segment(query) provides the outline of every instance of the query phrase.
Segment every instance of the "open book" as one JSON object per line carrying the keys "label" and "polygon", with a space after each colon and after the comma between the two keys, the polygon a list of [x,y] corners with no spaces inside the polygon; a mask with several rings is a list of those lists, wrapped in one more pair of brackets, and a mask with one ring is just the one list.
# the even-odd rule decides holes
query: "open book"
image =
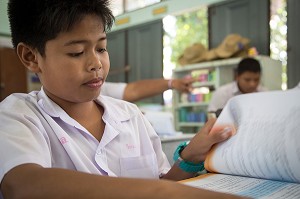
{"label": "open book", "polygon": [[210,172],[182,182],[188,185],[217,191],[224,192],[256,198],[300,198],[300,90],[289,90],[287,91],[277,91],[257,93],[240,95],[231,99],[225,107],[216,122],[211,132],[218,128],[226,126],[231,126],[235,128],[234,134],[230,139],[215,146],[207,157],[205,164],[205,168]]}

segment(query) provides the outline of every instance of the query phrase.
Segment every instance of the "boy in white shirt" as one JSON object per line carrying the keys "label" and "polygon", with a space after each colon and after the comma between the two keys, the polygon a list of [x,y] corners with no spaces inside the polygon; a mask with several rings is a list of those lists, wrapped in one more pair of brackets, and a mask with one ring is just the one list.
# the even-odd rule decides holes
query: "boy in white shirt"
{"label": "boy in white shirt", "polygon": [[13,44],[20,59],[27,68],[38,75],[43,86],[41,91],[24,94],[14,94],[6,98],[0,105],[0,161],[0,173],[1,189],[0,198],[16,198],[71,199],[114,198],[132,199],[139,198],[188,198],[211,197],[236,198],[233,196],[190,187],[173,182],[159,179],[180,180],[192,177],[196,174],[196,170],[188,170],[181,167],[182,163],[189,164],[193,168],[198,169],[213,145],[230,137],[230,131],[222,131],[218,133],[208,134],[216,120],[210,120],[200,133],[196,135],[187,146],[183,146],[178,153],[178,160],[171,168],[162,150],[159,138],[149,123],[135,105],[127,102],[99,95],[109,70],[109,59],[106,47],[106,31],[110,29],[114,19],[107,0],[53,0],[49,1],[33,0],[24,1],[10,0],[8,4],[8,14],[10,21]]}
{"label": "boy in white shirt", "polygon": [[220,87],[213,92],[211,100],[208,107],[208,112],[216,112],[224,108],[226,104],[232,97],[243,94],[257,92],[262,92],[268,90],[260,85],[261,73],[261,67],[259,61],[254,58],[248,57],[241,60],[238,65],[236,70],[236,74],[235,81],[224,85]]}

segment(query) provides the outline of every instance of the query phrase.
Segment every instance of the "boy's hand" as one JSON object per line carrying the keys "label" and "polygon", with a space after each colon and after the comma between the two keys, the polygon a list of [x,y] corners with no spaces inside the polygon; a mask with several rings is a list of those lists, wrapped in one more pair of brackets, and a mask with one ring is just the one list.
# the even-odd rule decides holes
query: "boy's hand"
{"label": "boy's hand", "polygon": [[231,128],[233,127],[226,127],[217,131],[211,132],[211,130],[216,120],[215,118],[212,118],[208,120],[208,121],[202,129],[194,136],[190,142],[181,153],[181,158],[185,160],[190,162],[197,163],[201,162],[205,160],[206,156],[214,144],[221,142],[228,139],[233,133],[234,129]]}
{"label": "boy's hand", "polygon": [[193,78],[183,78],[181,79],[173,79],[172,81],[172,85],[171,85],[173,89],[175,89],[180,92],[183,92],[188,93],[192,91],[193,87],[192,88],[192,83],[193,83],[197,80]]}

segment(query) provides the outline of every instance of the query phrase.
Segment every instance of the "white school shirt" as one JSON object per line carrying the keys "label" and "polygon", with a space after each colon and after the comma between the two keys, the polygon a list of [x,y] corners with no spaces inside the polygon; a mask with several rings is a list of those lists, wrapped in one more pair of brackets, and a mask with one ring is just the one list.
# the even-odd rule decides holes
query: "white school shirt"
{"label": "white school shirt", "polygon": [[[213,92],[212,97],[209,103],[208,110],[208,112],[214,112],[218,110],[219,109],[223,109],[228,101],[230,99],[235,96],[242,94],[243,94],[239,89],[236,81],[233,81],[233,82],[223,85]],[[267,89],[259,85],[257,88],[256,92],[262,92],[267,90]]]}
{"label": "white school shirt", "polygon": [[143,178],[154,178],[158,179],[160,175],[165,173],[170,169],[170,165],[165,155],[162,150],[160,139],[149,122],[145,118],[139,109],[133,104],[120,100],[105,96],[99,96],[96,101],[104,107],[103,119],[106,124],[103,136],[100,143],[82,126],[72,118],[48,97],[43,90],[35,91],[28,94],[12,94],[0,103],[0,182],[7,172],[16,166],[27,163],[33,163],[50,168],[63,168],[101,175]]}
{"label": "white school shirt", "polygon": [[123,83],[119,82],[118,83],[110,82],[106,82],[102,85],[101,90],[101,95],[109,96],[118,99],[123,99],[126,86],[127,86],[127,83]]}

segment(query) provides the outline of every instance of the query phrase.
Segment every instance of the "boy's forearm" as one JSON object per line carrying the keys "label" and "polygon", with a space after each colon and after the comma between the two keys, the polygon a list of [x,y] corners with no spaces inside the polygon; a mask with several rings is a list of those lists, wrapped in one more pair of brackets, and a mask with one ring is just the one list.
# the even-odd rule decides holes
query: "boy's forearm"
{"label": "boy's forearm", "polygon": [[124,100],[132,102],[140,100],[145,98],[154,96],[160,94],[165,91],[168,90],[168,80],[162,79],[153,79],[149,80],[142,80],[130,83],[128,83],[125,89],[123,98]]}
{"label": "boy's forearm", "polygon": [[154,198],[159,199],[170,198],[174,199],[185,198],[199,198],[200,196],[214,198],[235,198],[230,195],[217,193],[190,187],[165,180],[159,180],[135,179],[123,178],[100,176],[68,170],[60,169],[46,169],[36,165],[29,164],[19,166],[11,170],[4,178],[1,185],[1,190],[5,198],[14,199],[41,199],[39,198],[48,199],[69,199],[83,199],[81,198],[90,199],[108,198],[113,199],[140,199],[152,199]]}
{"label": "boy's forearm", "polygon": [[[129,178],[118,178],[103,176],[62,169],[48,168],[43,168],[37,165],[28,165],[19,166],[11,170],[4,178],[1,186],[1,190],[3,193],[5,198],[15,199],[24,198],[33,199],[37,198],[50,199],[78,199],[86,198],[84,199],[114,198],[118,199],[135,198],[151,198],[152,192],[154,189],[156,193],[161,193],[163,190],[155,190],[155,186],[153,186],[153,180],[141,180],[137,181]],[[161,189],[158,185],[157,188]]]}

